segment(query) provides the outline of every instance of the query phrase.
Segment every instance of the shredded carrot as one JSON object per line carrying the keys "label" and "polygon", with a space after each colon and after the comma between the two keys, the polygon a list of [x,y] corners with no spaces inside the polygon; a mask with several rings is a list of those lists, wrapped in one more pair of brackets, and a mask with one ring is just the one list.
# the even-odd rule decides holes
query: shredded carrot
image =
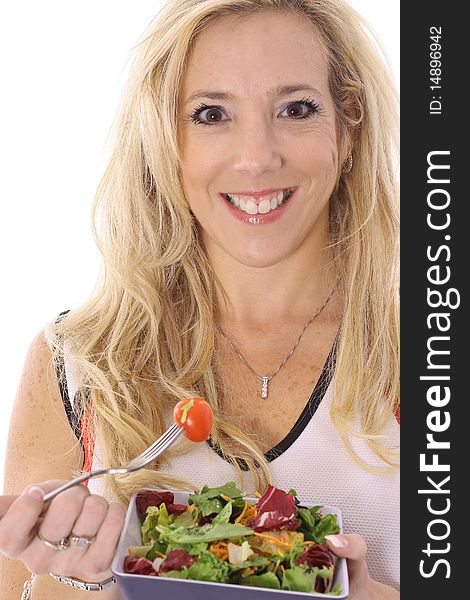
{"label": "shredded carrot", "polygon": [[227,542],[221,541],[217,542],[214,542],[214,543],[210,545],[209,550],[212,554],[213,553],[219,560],[224,561],[228,559],[228,557]]}
{"label": "shredded carrot", "polygon": [[271,542],[283,547],[290,548],[291,544],[287,542],[281,540],[275,537],[269,535],[256,532],[254,532],[254,535],[264,538]]}
{"label": "shredded carrot", "polygon": [[256,516],[256,507],[253,505],[247,502],[245,502],[245,504],[241,514],[235,519],[235,523],[239,523],[244,524]]}
{"label": "shredded carrot", "polygon": [[223,499],[232,503],[235,503],[235,500],[223,494],[220,494],[220,497],[224,498]]}
{"label": "shredded carrot", "polygon": [[276,574],[279,567],[282,561],[282,559],[278,559],[278,560],[275,564],[273,570],[274,573]]}
{"label": "shredded carrot", "polygon": [[268,569],[274,573],[276,573],[277,569],[278,569],[282,559],[277,559],[279,560],[275,563],[273,563],[271,562],[268,568]]}
{"label": "shredded carrot", "polygon": [[315,542],[313,541],[304,541],[303,543],[304,545],[308,545],[315,544]]}
{"label": "shredded carrot", "polygon": [[256,491],[255,494],[256,497],[258,498],[262,497],[262,494],[260,492]]}

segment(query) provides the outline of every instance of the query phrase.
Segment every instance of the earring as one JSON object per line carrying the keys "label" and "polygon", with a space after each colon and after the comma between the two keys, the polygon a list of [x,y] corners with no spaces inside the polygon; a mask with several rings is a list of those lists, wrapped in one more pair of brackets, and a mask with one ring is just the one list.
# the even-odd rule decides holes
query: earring
{"label": "earring", "polygon": [[345,174],[346,173],[348,173],[351,171],[353,164],[353,159],[352,154],[353,153],[349,152],[347,159],[346,165],[344,169]]}

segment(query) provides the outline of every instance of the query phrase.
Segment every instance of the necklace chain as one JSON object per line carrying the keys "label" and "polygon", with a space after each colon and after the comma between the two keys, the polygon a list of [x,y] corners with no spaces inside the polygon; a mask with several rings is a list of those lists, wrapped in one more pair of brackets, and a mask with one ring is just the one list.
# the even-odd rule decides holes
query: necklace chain
{"label": "necklace chain", "polygon": [[219,330],[231,347],[234,352],[256,378],[262,381],[261,395],[263,399],[268,397],[268,384],[273,379],[292,356],[299,344],[307,328],[320,314],[327,305],[336,290],[339,282],[337,282],[324,302],[317,310],[311,318],[305,323],[298,336],[293,347],[283,360],[276,370],[270,375],[261,376],[256,372],[237,348],[227,334],[219,327]]}

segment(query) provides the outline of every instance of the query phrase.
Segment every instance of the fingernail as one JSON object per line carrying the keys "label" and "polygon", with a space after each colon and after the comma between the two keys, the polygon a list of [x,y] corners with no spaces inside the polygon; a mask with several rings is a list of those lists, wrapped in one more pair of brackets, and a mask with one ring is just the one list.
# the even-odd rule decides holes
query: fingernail
{"label": "fingernail", "polygon": [[343,548],[347,547],[349,543],[347,539],[343,536],[337,535],[326,535],[325,539],[331,542],[334,547],[339,548]]}
{"label": "fingernail", "polygon": [[27,495],[30,497],[34,499],[42,502],[45,494],[43,490],[39,487],[37,486],[33,486],[27,490]]}

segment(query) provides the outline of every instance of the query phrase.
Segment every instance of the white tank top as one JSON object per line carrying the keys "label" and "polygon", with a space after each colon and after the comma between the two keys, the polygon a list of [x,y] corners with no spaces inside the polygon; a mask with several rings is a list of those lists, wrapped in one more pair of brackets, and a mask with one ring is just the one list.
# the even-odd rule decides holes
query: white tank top
{"label": "white tank top", "polygon": [[[399,589],[399,552],[400,542],[399,531],[400,517],[399,470],[388,476],[372,474],[359,467],[347,451],[337,431],[331,423],[330,414],[333,379],[330,383],[318,407],[302,431],[282,453],[270,462],[273,485],[286,491],[291,488],[295,488],[300,502],[337,506],[341,511],[345,533],[359,533],[364,537],[368,548],[366,560],[371,578]],[[192,448],[186,454],[174,457],[160,468],[173,476],[188,480],[201,488],[206,484],[211,487],[220,485],[231,480],[237,481],[237,474],[233,466],[220,456],[206,443],[193,443],[181,438],[182,443],[190,444]],[[384,466],[363,440],[356,438],[350,440],[356,453],[371,466]],[[394,417],[389,422],[384,441],[388,448],[399,448],[399,425]],[[253,482],[247,471],[244,475],[242,491],[249,495],[254,495]],[[92,493],[103,494],[103,479],[91,479],[88,486]],[[99,440],[95,440],[92,468],[101,468]],[[74,398],[75,387],[71,373],[66,367],[69,397]],[[168,410],[168,425],[172,424],[172,411]]]}

